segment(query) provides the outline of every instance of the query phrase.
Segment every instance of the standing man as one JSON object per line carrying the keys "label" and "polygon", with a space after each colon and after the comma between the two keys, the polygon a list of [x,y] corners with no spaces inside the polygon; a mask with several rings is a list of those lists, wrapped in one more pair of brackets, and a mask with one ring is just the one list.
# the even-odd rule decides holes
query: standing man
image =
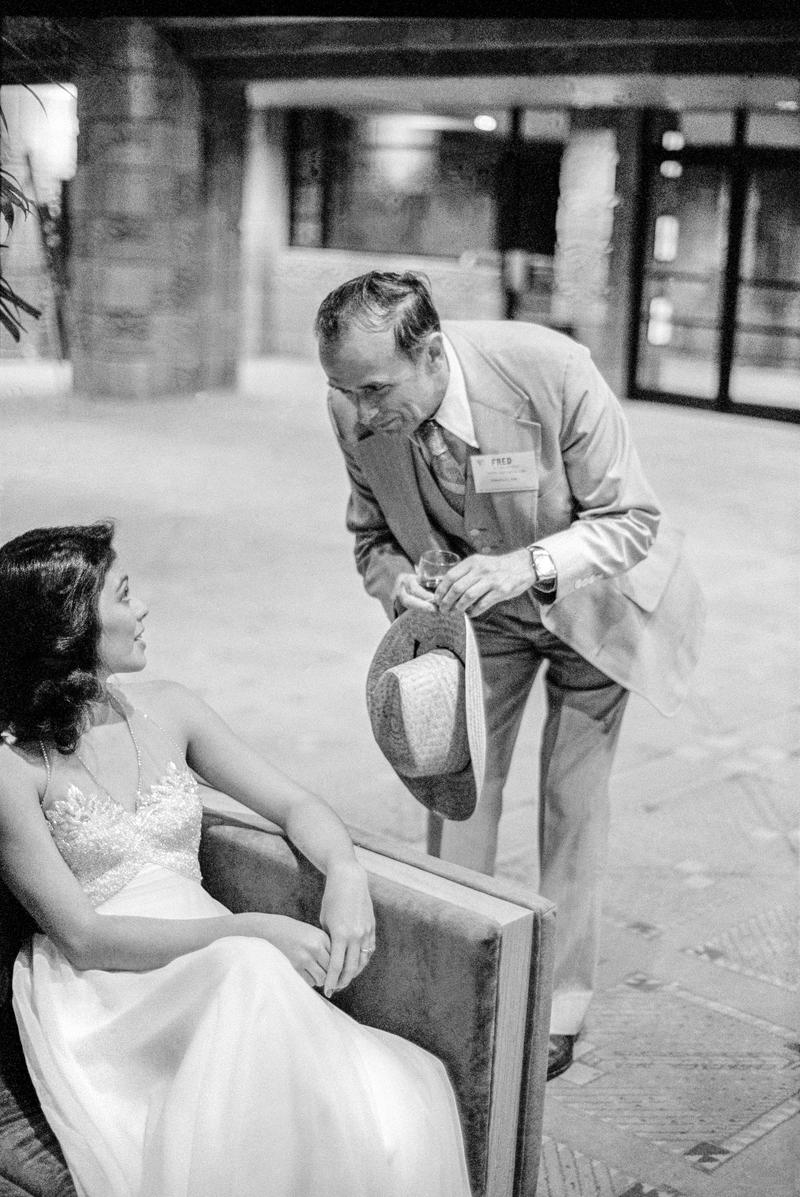
{"label": "standing man", "polygon": [[[486,781],[474,814],[467,822],[444,822],[441,857],[491,874],[494,867],[503,789],[527,696],[540,665],[546,661],[547,715],[540,749],[540,892],[557,904],[557,936],[548,1079],[566,1070],[593,991],[609,811],[608,782],[628,692],[641,693],[666,715],[678,709],[698,653],[704,606],[695,579],[681,556],[681,533],[661,518],[659,504],[644,476],[621,406],[581,345],[552,330],[523,322],[447,322],[441,325],[425,278],[412,273],[371,272],[338,286],[320,305],[315,324],[321,362],[329,383],[329,410],[351,482],[346,525],[354,535],[356,564],[368,592],[380,600],[391,620],[407,608],[465,611],[471,618],[480,649],[487,723]],[[431,594],[419,584],[414,566],[423,552],[436,547],[454,550],[462,557]]]}

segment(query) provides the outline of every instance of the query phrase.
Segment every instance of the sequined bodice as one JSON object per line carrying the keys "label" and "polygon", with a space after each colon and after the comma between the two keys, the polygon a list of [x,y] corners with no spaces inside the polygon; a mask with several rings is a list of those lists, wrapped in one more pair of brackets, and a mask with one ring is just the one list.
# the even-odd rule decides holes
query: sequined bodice
{"label": "sequined bodice", "polygon": [[198,854],[201,827],[202,805],[196,782],[189,771],[170,762],[163,777],[142,795],[134,812],[129,812],[104,793],[85,793],[75,785],[70,785],[64,798],[54,801],[45,811],[52,835],[61,854],[95,906],[99,905],[121,889],[147,864],[160,865],[195,880],[200,881]]}

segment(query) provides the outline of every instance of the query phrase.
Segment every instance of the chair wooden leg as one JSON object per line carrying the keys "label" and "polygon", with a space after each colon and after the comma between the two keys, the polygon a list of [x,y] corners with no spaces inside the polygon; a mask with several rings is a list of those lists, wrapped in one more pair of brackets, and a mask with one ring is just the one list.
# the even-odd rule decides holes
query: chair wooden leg
{"label": "chair wooden leg", "polygon": [[432,812],[428,812],[427,835],[427,853],[432,856],[437,857],[441,857],[441,849],[443,829],[443,819],[439,816]]}

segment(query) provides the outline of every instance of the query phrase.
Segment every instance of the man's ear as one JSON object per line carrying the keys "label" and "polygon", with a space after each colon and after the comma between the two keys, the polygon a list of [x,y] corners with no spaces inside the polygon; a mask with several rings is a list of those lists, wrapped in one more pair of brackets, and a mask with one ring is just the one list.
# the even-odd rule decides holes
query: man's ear
{"label": "man's ear", "polygon": [[443,338],[441,331],[435,331],[430,333],[424,351],[429,365],[435,369],[440,368],[443,361],[446,361],[446,357]]}

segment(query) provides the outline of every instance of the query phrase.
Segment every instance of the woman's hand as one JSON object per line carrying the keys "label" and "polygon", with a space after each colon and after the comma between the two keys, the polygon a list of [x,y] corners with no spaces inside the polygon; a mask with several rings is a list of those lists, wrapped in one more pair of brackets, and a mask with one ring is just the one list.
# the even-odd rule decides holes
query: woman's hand
{"label": "woman's hand", "polygon": [[[239,800],[263,817],[277,824],[305,857],[327,877],[319,921],[330,953],[324,964],[324,990],[327,996],[349,984],[367,964],[374,946],[374,918],[365,869],[357,862],[348,830],[328,803],[298,784],[241,740],[203,701],[183,688],[169,684],[161,690],[161,701],[167,713],[161,716],[182,733],[187,745],[187,763],[210,785]],[[277,944],[295,964],[296,940],[294,936],[287,948]],[[307,971],[303,960],[298,971]],[[318,975],[312,964],[312,977]]]}
{"label": "woman's hand", "polygon": [[312,987],[321,987],[326,979],[331,957],[331,941],[325,930],[287,916],[268,914],[249,913],[240,916],[242,933],[268,940],[284,954],[301,977]]}
{"label": "woman's hand", "polygon": [[366,872],[356,859],[331,864],[328,871],[320,915],[321,925],[329,935],[331,947],[324,987],[325,995],[329,997],[336,991],[346,988],[368,963],[375,948],[375,921]]}

